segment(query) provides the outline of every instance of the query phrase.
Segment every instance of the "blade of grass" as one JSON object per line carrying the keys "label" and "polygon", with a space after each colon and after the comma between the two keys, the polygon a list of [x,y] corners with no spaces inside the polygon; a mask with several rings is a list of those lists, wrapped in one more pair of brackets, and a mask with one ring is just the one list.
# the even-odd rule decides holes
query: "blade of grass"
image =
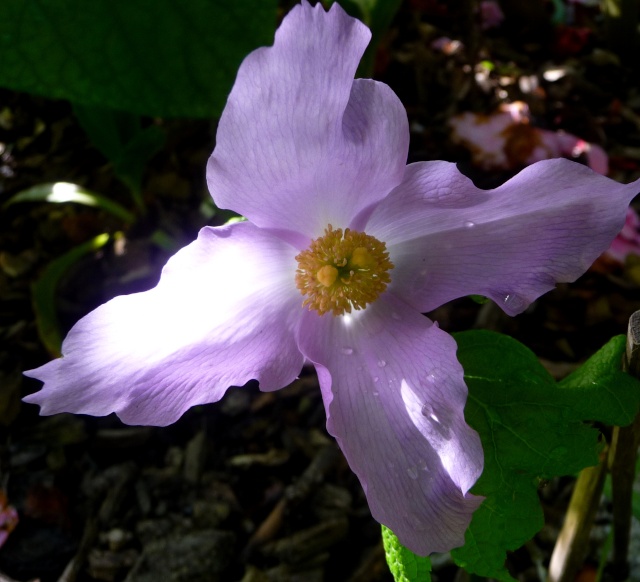
{"label": "blade of grass", "polygon": [[108,242],[111,235],[104,233],[76,247],[49,263],[32,287],[32,299],[38,333],[42,342],[52,356],[57,357],[61,356],[62,332],[58,316],[56,297],[57,288],[60,280],[70,267],[76,263],[84,256],[101,248]]}
{"label": "blade of grass", "polygon": [[132,223],[136,219],[134,214],[119,204],[107,198],[75,184],[64,182],[40,184],[22,191],[11,197],[2,207],[6,208],[16,203],[33,202],[62,203],[75,203],[99,208],[119,218],[126,223]]}

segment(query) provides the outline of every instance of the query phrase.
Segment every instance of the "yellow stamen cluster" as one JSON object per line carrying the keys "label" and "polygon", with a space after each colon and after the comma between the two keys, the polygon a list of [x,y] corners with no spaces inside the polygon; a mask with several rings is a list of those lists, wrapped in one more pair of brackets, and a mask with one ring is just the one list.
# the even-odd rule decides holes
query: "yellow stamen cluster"
{"label": "yellow stamen cluster", "polygon": [[330,224],[325,230],[324,235],[314,240],[308,248],[296,256],[298,267],[296,274],[296,286],[306,298],[302,304],[322,315],[330,311],[335,316],[351,312],[352,308],[358,310],[377,299],[386,288],[391,279],[389,273],[393,266],[384,242],[362,232],[338,229],[334,231]]}

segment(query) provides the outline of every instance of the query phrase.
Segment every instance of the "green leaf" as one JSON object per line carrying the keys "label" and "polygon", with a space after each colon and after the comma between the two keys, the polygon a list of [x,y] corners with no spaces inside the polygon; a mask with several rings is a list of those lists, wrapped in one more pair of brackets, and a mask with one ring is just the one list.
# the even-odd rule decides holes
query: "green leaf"
{"label": "green leaf", "polygon": [[88,106],[75,103],[73,109],[74,114],[95,147],[103,153],[105,157],[112,161],[120,156],[125,144],[129,143],[141,130],[141,120],[140,115],[123,111],[118,111],[107,107],[93,106]]}
{"label": "green leaf", "polygon": [[72,249],[60,257],[49,263],[32,287],[32,298],[38,332],[41,340],[49,352],[55,357],[60,356],[60,349],[62,342],[62,333],[58,317],[56,295],[58,284],[60,280],[70,267],[79,261],[82,257],[103,247],[110,238],[108,234],[102,234]]}
{"label": "green leaf", "polygon": [[475,514],[465,537],[466,545],[451,552],[456,563],[471,572],[503,581],[513,580],[504,566],[506,552],[517,549],[534,535],[543,525],[543,516],[537,494],[539,479],[576,473],[584,467],[597,464],[601,445],[599,432],[584,421],[597,421],[621,425],[627,424],[633,419],[640,404],[640,383],[622,371],[619,363],[626,344],[623,336],[615,337],[569,378],[557,385],[532,352],[512,338],[487,331],[472,331],[456,335],[459,359],[465,370],[465,378],[469,388],[469,397],[465,413],[468,423],[479,432],[485,453],[485,469],[472,492],[487,497]]}
{"label": "green leaf", "polygon": [[395,582],[431,582],[431,563],[428,557],[418,557],[405,547],[401,545],[394,533],[387,526],[382,525],[382,537],[388,566],[394,578]]}
{"label": "green leaf", "polygon": [[473,294],[475,295],[470,295],[469,298],[473,300],[476,303],[482,305],[487,303],[491,300],[485,296]]}
{"label": "green leaf", "polygon": [[[626,336],[616,336],[578,369],[559,383],[559,387],[582,393],[586,403],[579,395],[576,400],[574,413],[585,418],[602,422],[611,425],[624,426],[630,424],[634,419],[638,410],[637,393],[638,382],[628,374],[622,372],[622,361],[626,346]],[[597,416],[592,416],[593,411],[598,411]]]}
{"label": "green leaf", "polygon": [[142,178],[147,163],[164,145],[166,137],[165,132],[159,127],[154,124],[142,129],[140,115],[124,112],[102,107],[74,105],[74,113],[92,142],[113,164],[115,174],[128,186],[134,201],[139,210],[144,212],[145,208],[142,196]]}
{"label": "green leaf", "polygon": [[241,61],[253,48],[272,43],[276,22],[277,0],[191,0],[187,3],[168,0],[32,0],[3,0],[0,5],[0,86],[29,92],[51,98],[60,98],[87,105],[113,108],[143,115],[167,117],[216,117],[221,112]]}
{"label": "green leaf", "polygon": [[60,203],[73,203],[100,208],[127,223],[135,222],[135,215],[119,204],[76,184],[64,182],[40,184],[19,192],[6,201],[2,208],[7,207],[16,203],[35,202]]}
{"label": "green leaf", "polygon": [[141,191],[143,174],[146,168],[147,163],[163,146],[165,142],[166,136],[165,132],[159,127],[153,125],[139,131],[131,140],[124,144],[120,154],[113,161],[116,175],[120,178],[138,195]]}

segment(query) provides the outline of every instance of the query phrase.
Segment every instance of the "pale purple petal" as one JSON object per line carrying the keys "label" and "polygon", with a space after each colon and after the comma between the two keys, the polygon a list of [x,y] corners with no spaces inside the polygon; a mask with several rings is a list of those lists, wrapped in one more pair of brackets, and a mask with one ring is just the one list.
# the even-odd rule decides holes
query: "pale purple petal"
{"label": "pale purple petal", "polygon": [[242,385],[251,379],[257,379],[264,390],[281,388],[295,379],[303,365],[303,358],[296,346],[293,330],[296,326],[300,296],[294,285],[295,248],[248,223],[240,223],[227,227],[202,229],[197,240],[177,253],[167,264],[157,287],[147,292],[118,297],[101,306],[79,321],[69,333],[62,347],[63,357],[25,374],[45,382],[43,389],[24,400],[40,405],[42,414],[70,412],[100,416],[115,412],[127,424],[167,425],[175,421],[191,406],[219,400],[230,385]]}
{"label": "pale purple petal", "polygon": [[390,289],[421,311],[429,311],[452,299],[471,294],[489,296],[510,315],[520,313],[534,300],[560,282],[572,282],[580,276],[610,244],[624,224],[628,204],[640,190],[640,181],[624,185],[606,178],[575,162],[558,159],[539,162],[529,167],[495,190],[479,190],[451,164],[446,162],[432,162],[413,164],[408,167],[404,183],[376,208],[366,228],[366,232],[386,242],[394,265]]}
{"label": "pale purple petal", "polygon": [[350,465],[361,481],[374,517],[392,529],[403,544],[416,553],[423,555],[436,551],[447,551],[464,543],[464,533],[481,499],[466,493],[482,472],[483,454],[478,435],[465,423],[463,411],[467,395],[462,368],[456,358],[455,341],[426,318],[388,293],[365,309],[348,316],[322,317],[308,311],[301,333],[300,348],[317,368],[328,418],[327,429],[336,438]]}
{"label": "pale purple petal", "polygon": [[304,243],[322,233],[329,223],[338,228],[347,227],[355,216],[383,197],[401,181],[405,168],[409,137],[406,113],[399,99],[386,85],[369,80],[353,81],[357,66],[370,38],[370,32],[363,24],[350,17],[335,3],[327,15],[319,2],[314,8],[304,2],[289,13],[276,33],[274,46],[253,51],[243,62],[218,128],[216,147],[208,163],[206,178],[216,205],[239,212],[260,227],[305,234]]}

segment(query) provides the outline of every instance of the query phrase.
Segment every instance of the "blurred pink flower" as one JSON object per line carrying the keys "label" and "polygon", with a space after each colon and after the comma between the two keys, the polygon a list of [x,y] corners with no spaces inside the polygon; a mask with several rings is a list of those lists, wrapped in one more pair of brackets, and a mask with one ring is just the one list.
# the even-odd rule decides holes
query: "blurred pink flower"
{"label": "blurred pink flower", "polygon": [[608,171],[608,157],[602,148],[563,131],[556,132],[537,128],[531,125],[528,105],[522,101],[501,105],[498,111],[489,115],[466,112],[453,117],[450,122],[453,131],[451,140],[464,146],[471,152],[473,163],[486,170],[516,170],[541,160],[562,157],[574,159],[584,155],[588,165],[596,172],[606,175]]}
{"label": "blurred pink flower", "polygon": [[604,255],[620,263],[624,264],[629,254],[640,255],[640,218],[633,207],[629,207],[626,215],[626,219],[624,227],[616,237],[607,251],[605,251]]}
{"label": "blurred pink flower", "polygon": [[464,46],[461,41],[452,39],[448,37],[440,37],[431,42],[431,48],[435,50],[443,53],[446,55],[453,55],[463,50]]}
{"label": "blurred pink flower", "polygon": [[2,547],[10,534],[15,528],[19,521],[18,511],[12,506],[8,504],[8,500],[4,492],[0,490],[0,547]]}

